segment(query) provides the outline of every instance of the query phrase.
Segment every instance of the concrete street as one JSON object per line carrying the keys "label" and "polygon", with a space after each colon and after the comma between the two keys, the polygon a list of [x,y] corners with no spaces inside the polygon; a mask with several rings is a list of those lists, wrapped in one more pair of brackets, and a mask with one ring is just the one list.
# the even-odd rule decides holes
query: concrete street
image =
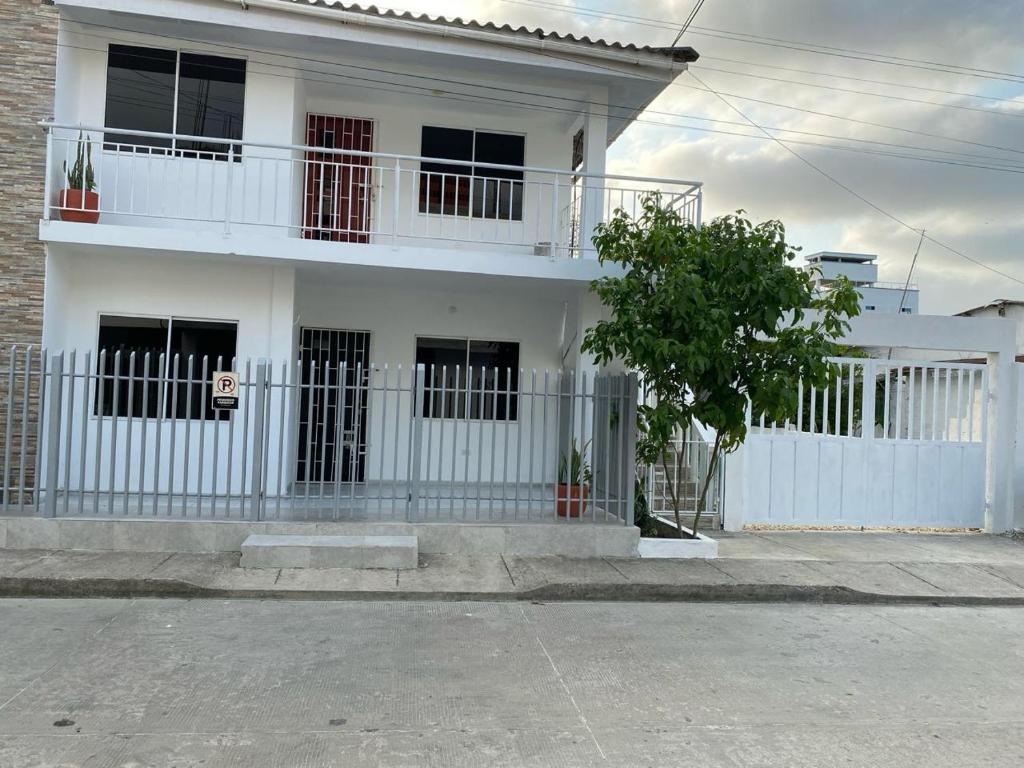
{"label": "concrete street", "polygon": [[220,600],[10,600],[0,601],[0,767],[235,766],[242,768],[422,766],[778,766],[995,767],[1024,765],[1024,609],[996,607],[821,606],[787,604],[347,602]]}

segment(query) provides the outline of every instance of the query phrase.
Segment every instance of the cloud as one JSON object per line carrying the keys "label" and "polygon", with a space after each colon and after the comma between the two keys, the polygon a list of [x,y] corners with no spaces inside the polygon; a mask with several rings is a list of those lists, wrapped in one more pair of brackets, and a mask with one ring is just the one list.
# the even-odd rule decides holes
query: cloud
{"label": "cloud", "polygon": [[[728,105],[685,74],[656,101],[641,119],[759,135],[734,108],[761,125],[907,146],[858,145],[877,152],[924,155],[956,163],[1019,166],[1018,172],[1002,172],[791,144],[792,150],[886,211],[979,260],[1024,280],[1024,141],[1024,85],[1001,73],[1024,73],[1019,3],[1014,0],[864,0],[854,3],[842,0],[707,1],[684,40],[703,55],[692,71],[717,91],[963,140],[971,144],[871,126],[727,96]],[[712,216],[742,208],[754,219],[781,218],[792,242],[810,251],[825,249],[862,250],[879,254],[883,280],[904,280],[919,237],[864,203],[773,141],[636,123],[614,145],[608,163],[618,172],[704,181],[706,213]],[[684,19],[693,0],[650,0],[642,5],[621,0],[580,0],[576,15],[562,11],[560,0],[542,8],[497,0],[408,0],[403,6],[416,10],[535,26],[637,43],[668,44],[677,31],[667,24],[639,25],[585,15],[585,9],[599,8],[651,19]],[[924,311],[946,313],[999,297],[1024,298],[1024,288],[925,241],[915,272]],[[764,76],[990,110],[953,109],[770,80]],[[840,79],[843,75],[1012,100],[1003,102]],[[803,41],[850,50],[846,57],[810,54],[783,40]],[[781,38],[769,46],[734,41],[714,29]],[[896,66],[873,62],[870,51],[934,63]],[[784,139],[858,146],[855,142],[778,133]],[[958,66],[990,70],[991,79],[951,73]],[[656,113],[690,114],[735,123],[686,120]],[[715,71],[725,69],[758,75],[752,78]],[[965,154],[932,153],[929,149]]]}

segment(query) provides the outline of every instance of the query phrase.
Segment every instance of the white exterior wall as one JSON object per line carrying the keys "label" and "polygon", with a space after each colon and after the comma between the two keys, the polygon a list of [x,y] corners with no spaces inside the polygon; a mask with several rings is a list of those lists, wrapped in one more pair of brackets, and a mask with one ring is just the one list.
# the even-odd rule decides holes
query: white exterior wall
{"label": "white exterior wall", "polygon": [[[254,52],[249,55],[239,48],[189,42],[120,31],[105,40],[103,31],[63,20],[61,27],[62,52],[57,79],[56,122],[97,127],[104,125],[107,49],[110,42],[199,52],[257,60],[247,67],[243,141],[283,145],[305,144],[306,113],[374,119],[376,152],[414,156],[421,155],[421,128],[425,125],[525,134],[527,167],[569,168],[574,128],[571,114],[432,96],[395,92],[395,88],[345,85],[340,73],[336,82],[324,83],[324,76],[307,71],[315,65],[284,55]],[[100,198],[117,213],[103,213],[102,223],[222,231],[229,174],[232,231],[296,238],[302,220],[303,153],[269,147],[246,147],[242,161],[231,166],[223,161],[129,154],[104,149],[94,133],[93,156]],[[450,239],[453,249],[472,242],[477,251],[493,240],[503,245],[489,247],[532,254],[533,246],[551,241],[553,214],[562,242],[568,239],[569,174],[559,180],[558,198],[552,199],[553,176],[526,173],[522,221],[492,221],[423,215],[418,211],[417,161],[402,162],[398,212],[391,203],[395,185],[393,160],[376,160],[372,183],[377,187],[369,218],[374,242],[390,243],[395,228],[427,244]],[[54,189],[62,185],[61,159],[75,157],[77,130],[59,130],[55,138]],[[602,173],[608,120],[587,120],[592,146],[589,170]],[[388,69],[400,68],[411,77],[437,75],[437,69],[383,60],[377,63]],[[542,81],[517,83],[517,87],[572,96],[567,105],[582,95]],[[607,91],[598,90],[587,97],[607,101]],[[352,58],[349,62],[363,68],[374,60]],[[595,210],[603,208],[600,189],[594,197]],[[466,78],[465,71],[454,70],[447,76]],[[493,84],[508,87],[508,81],[492,77]],[[487,77],[473,79],[486,88]],[[338,56],[338,67],[347,61]]]}
{"label": "white exterior wall", "polygon": [[[525,286],[482,288],[478,290],[394,287],[381,285],[314,283],[300,280],[296,294],[296,334],[303,327],[370,331],[370,358],[378,387],[382,384],[386,363],[389,388],[400,385],[396,365],[402,365],[401,387],[410,386],[417,337],[449,337],[518,342],[522,390],[544,392],[544,373],[547,370],[550,395],[546,420],[541,397],[536,399],[532,414],[528,395],[519,396],[519,419],[512,421],[453,422],[439,419],[424,419],[422,455],[434,457],[425,472],[426,479],[449,479],[454,472],[456,482],[477,477],[477,467],[507,467],[514,482],[517,466],[519,482],[553,482],[557,462],[553,460],[558,432],[554,395],[558,392],[563,320],[568,310],[570,324],[580,288],[567,290],[563,296]],[[382,395],[378,392],[368,405],[367,439],[370,444],[367,478],[399,481],[406,478],[411,419],[402,423],[397,434],[384,429]],[[387,422],[393,425],[395,398],[389,398]],[[393,452],[397,450],[397,477]],[[541,464],[546,450],[547,464]]]}
{"label": "white exterior wall", "polygon": [[[240,370],[244,372],[246,360],[286,360],[293,356],[291,323],[294,315],[295,273],[291,268],[220,263],[169,261],[138,254],[130,258],[81,253],[58,253],[51,247],[47,257],[46,318],[43,343],[50,353],[77,351],[77,371],[85,372],[84,354],[92,351],[91,372],[95,372],[100,314],[232,321],[237,323],[237,355]],[[196,486],[200,471],[205,471],[203,488],[212,490],[213,474],[210,467],[200,470],[199,443],[227,445],[231,432],[228,422],[177,421],[173,429],[169,420],[149,419],[145,429],[150,452],[155,448],[158,433],[165,465],[171,466],[171,432],[175,443],[173,487],[180,490],[184,484],[186,431],[189,437],[189,484]],[[75,394],[76,409],[69,455],[74,468],[85,457],[85,478],[99,477],[101,491],[110,488],[110,446],[117,445],[127,449],[129,424],[125,418],[99,420],[93,414],[92,398],[83,409],[81,380]],[[112,476],[114,489],[137,488],[140,462],[132,462],[119,453]],[[241,487],[243,450],[241,430],[235,430],[234,462],[229,483],[236,492]],[[142,446],[143,424],[138,416],[132,422],[131,444]],[[98,429],[102,429],[102,459],[97,470],[95,447]],[[278,461],[277,442],[270,442],[270,462]],[[271,423],[281,416],[276,402],[271,403]],[[221,489],[228,481],[225,467],[220,468]],[[83,454],[80,438],[84,429],[88,440]],[[186,361],[181,361],[181,378],[186,375]],[[199,375],[201,362],[196,361],[195,374]],[[166,490],[168,481],[165,475],[161,487]]]}

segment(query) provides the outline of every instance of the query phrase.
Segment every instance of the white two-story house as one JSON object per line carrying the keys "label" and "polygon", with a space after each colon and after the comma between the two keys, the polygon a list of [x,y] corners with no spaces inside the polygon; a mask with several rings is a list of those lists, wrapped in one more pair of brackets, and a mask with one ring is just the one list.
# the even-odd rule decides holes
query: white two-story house
{"label": "white two-story house", "polygon": [[[601,404],[600,372],[579,351],[580,340],[602,310],[588,284],[605,272],[590,242],[595,226],[619,208],[634,212],[651,189],[691,221],[700,221],[701,185],[690,181],[607,175],[607,148],[697,55],[692,49],[640,47],[537,30],[389,12],[320,0],[54,0],[60,14],[54,116],[39,139],[47,142],[46,200],[38,235],[46,250],[43,346],[75,357],[81,379],[64,386],[67,434],[60,443],[56,475],[70,506],[136,505],[162,511],[161,493],[198,493],[200,504],[261,481],[260,495],[290,503],[306,494],[337,503],[337,483],[376,483],[380,499],[407,501],[408,463],[425,461],[423,496],[445,506],[471,492],[454,488],[472,481],[492,504],[501,468],[510,487],[551,485],[575,443],[593,475],[614,454],[597,432],[618,429],[618,405]],[[235,370],[242,376],[242,408],[233,415],[212,408],[212,372]],[[398,401],[400,392],[415,394],[417,364],[427,373],[415,408]],[[557,407],[577,390],[592,405]],[[246,388],[265,387],[258,400]]]}

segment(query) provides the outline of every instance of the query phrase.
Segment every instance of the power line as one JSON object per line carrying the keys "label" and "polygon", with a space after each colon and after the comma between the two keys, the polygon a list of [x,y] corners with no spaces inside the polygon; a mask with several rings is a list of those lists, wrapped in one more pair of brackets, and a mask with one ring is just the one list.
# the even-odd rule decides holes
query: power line
{"label": "power line", "polygon": [[[704,90],[712,93],[751,125],[761,132],[767,138],[777,143],[811,168],[862,201],[870,207],[904,227],[914,231],[918,231],[901,219],[885,210],[823,170],[788,146],[787,143],[769,133],[766,129],[755,122],[742,111],[725,99],[723,95],[703,82],[699,77],[691,72],[691,76],[700,83]],[[930,236],[926,236],[929,241],[958,256],[983,268],[1012,281],[1024,285],[1024,281],[1007,274],[976,259]],[[166,35],[155,35],[185,42],[187,38],[173,37]],[[129,32],[133,30],[114,27],[105,28]],[[696,129],[692,127],[675,125],[670,127],[689,129]],[[548,52],[542,54],[556,58],[561,58],[552,53]],[[334,62],[322,62],[335,66],[339,66]],[[235,46],[222,45],[221,48],[231,48]],[[104,27],[105,25],[92,24],[92,26]],[[207,41],[191,41],[207,44]],[[240,49],[250,53],[252,49]],[[755,138],[749,135],[742,134],[747,138]],[[719,132],[712,129],[703,129],[714,132]],[[789,143],[800,143],[791,140]],[[343,68],[350,66],[342,64]],[[614,71],[609,66],[605,68]],[[550,95],[545,98],[555,98]],[[1018,152],[1020,150],[1006,150]],[[268,66],[281,66],[272,64]],[[439,78],[426,78],[437,80]],[[998,149],[1004,149],[999,147],[992,147]],[[355,67],[361,69],[369,68]]]}
{"label": "power line", "polygon": [[686,31],[699,12],[705,0],[697,0],[693,8],[688,16],[685,20],[673,41],[671,47],[674,48],[677,44],[682,36]]}
{"label": "power line", "polygon": [[955,104],[950,104],[889,94],[883,94],[842,87],[785,78],[780,78],[707,66],[698,63],[689,66],[711,71],[774,82],[793,84],[851,94],[894,100],[930,106],[945,109],[954,109],[984,113],[998,116],[1016,118],[1024,118],[1024,112],[1016,113],[1002,111],[994,109]]}
{"label": "power line", "polygon": [[[691,33],[744,43],[795,50],[803,52],[937,72],[1017,83],[1024,83],[1024,74],[1005,72],[919,59],[791,40],[711,27],[690,26]],[[553,10],[558,9],[564,13],[602,18],[665,30],[667,26],[675,26],[670,20],[647,17],[617,12],[605,11],[546,0],[501,0],[507,3]]]}
{"label": "power line", "polygon": [[690,72],[690,76],[706,88],[712,91],[724,103],[731,109],[737,113],[799,160],[824,177],[879,213],[905,228],[915,232],[921,232],[922,237],[950,252],[978,266],[1024,286],[1024,281],[976,259],[936,239],[925,234],[899,217],[883,208],[810,161],[787,145],[787,143],[771,135],[741,110],[715,91],[696,75]]}
{"label": "power line", "polygon": [[[903,145],[890,142],[886,142],[777,127],[768,128],[778,131],[829,139],[886,146],[897,148],[965,157],[1000,164],[998,167],[959,162],[944,162],[938,158],[922,158],[918,156],[888,153],[884,156],[899,157],[905,159],[918,160],[998,171],[1015,169],[1019,167],[1010,160],[996,157],[913,145]],[[428,94],[446,100],[508,104],[520,107],[578,115],[578,110],[533,102],[518,101],[455,91],[456,96]],[[346,85],[354,87],[370,87],[354,84],[352,80],[360,80],[377,85],[383,84],[395,86],[407,90],[375,89],[403,93],[431,90],[420,86],[373,78],[359,77],[322,70],[304,69],[298,71],[327,75],[337,78],[345,77],[346,81],[340,84],[338,80],[308,80],[312,82],[321,82]],[[361,66],[353,64],[343,64],[304,57],[296,57],[302,60],[342,67],[348,69],[364,70],[429,81],[431,84],[442,83],[461,85],[476,88],[480,87],[478,83],[441,78],[434,76],[410,75],[396,71]],[[635,122],[658,126],[736,136],[746,138],[763,139],[761,136],[676,123],[669,123],[641,118],[636,118]],[[748,124],[737,121],[726,121],[702,116],[652,110],[646,110],[650,114],[655,114],[674,118],[725,123],[744,126]],[[929,134],[906,129],[894,128],[945,140],[976,145],[1001,151],[1020,152],[1011,148],[1006,148],[995,145],[988,145],[936,134]],[[284,75],[273,72],[254,72],[258,74],[293,78],[296,68],[254,59],[250,55],[249,62],[289,71]],[[553,100],[559,97],[527,90],[507,88],[499,86],[488,86],[488,90],[496,90],[539,97],[543,99]],[[836,148],[845,151],[857,150],[847,146],[839,146],[817,142],[802,142],[809,145],[830,149]],[[89,25],[115,31],[130,31],[119,27],[82,22]],[[74,46],[63,42],[62,46],[97,52],[105,52],[105,49]],[[628,110],[632,114],[632,107],[611,104],[602,106],[612,109]],[[205,42],[166,35],[155,35],[178,41],[195,42]],[[233,49],[251,53],[251,49],[222,44],[221,48]],[[99,38],[107,41],[111,39],[109,35],[103,36],[80,32],[82,35]],[[624,117],[608,111],[606,117]],[[890,127],[879,124],[873,124],[879,127]],[[468,98],[456,98],[462,96]]]}

